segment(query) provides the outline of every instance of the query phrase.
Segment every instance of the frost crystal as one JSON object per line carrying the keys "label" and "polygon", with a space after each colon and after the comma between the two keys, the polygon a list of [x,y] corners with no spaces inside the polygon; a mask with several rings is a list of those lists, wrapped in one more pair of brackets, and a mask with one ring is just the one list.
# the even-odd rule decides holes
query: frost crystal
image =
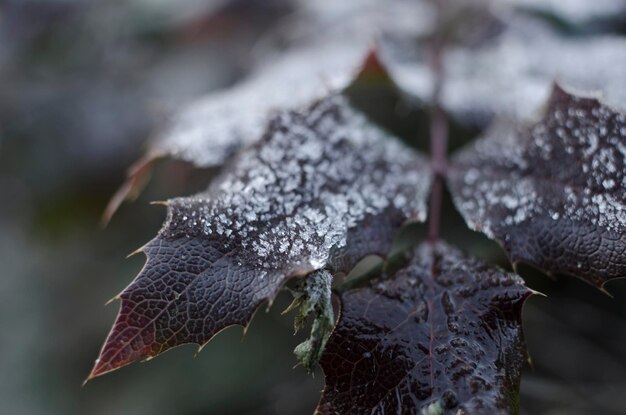
{"label": "frost crystal", "polygon": [[341,2],[304,2],[297,4],[298,12],[286,26],[290,31],[289,38],[296,39],[286,51],[269,53],[247,79],[229,89],[211,94],[194,102],[176,114],[152,145],[155,152],[168,154],[203,167],[221,164],[239,148],[259,140],[271,116],[285,109],[302,109],[318,99],[347,87],[357,73],[363,60],[379,34],[390,31],[405,34],[424,33],[432,23],[428,6],[424,3],[411,0],[395,0],[384,4],[375,1]]}
{"label": "frost crystal", "polygon": [[193,103],[176,115],[154,144],[156,148],[173,156],[204,167],[220,164],[242,146],[260,139],[271,115],[283,109],[301,108],[333,91],[343,89],[357,72],[360,63],[367,51],[367,47],[355,47],[347,43],[333,43],[323,47],[305,48],[282,56],[258,69],[249,79],[230,89],[212,94]]}
{"label": "frost crystal", "polygon": [[171,201],[171,218],[163,232],[223,237],[225,244],[234,246],[247,241],[246,255],[253,253],[264,268],[279,269],[288,264],[318,269],[326,264],[332,251],[346,246],[349,230],[359,226],[364,219],[388,212],[402,215],[404,219],[425,220],[425,202],[430,180],[425,161],[381,131],[367,123],[364,117],[350,108],[344,98],[336,96],[319,102],[307,112],[282,112],[270,125],[269,130],[258,144],[241,154],[234,165],[205,192],[190,198],[179,198]]}
{"label": "frost crystal", "polygon": [[[169,200],[167,220],[159,234],[142,249],[149,259],[140,274],[120,295],[122,302],[120,312],[90,377],[98,376],[139,359],[155,355],[183,343],[205,344],[218,332],[232,324],[247,325],[260,304],[272,300],[287,278],[305,275],[322,268],[346,272],[360,259],[370,254],[387,254],[398,228],[408,220],[425,220],[425,202],[430,182],[430,173],[425,159],[366,122],[366,118],[351,109],[345,98],[334,96],[318,102],[303,111],[282,112],[269,125],[261,141],[241,153],[210,186],[207,191],[192,197]],[[325,328],[299,353],[312,363],[319,352],[319,339],[325,340]],[[317,272],[308,278],[322,278]]]}
{"label": "frost crystal", "polygon": [[[572,95],[556,86],[543,119],[530,127],[501,124],[494,127],[480,140],[457,156],[450,177],[455,203],[467,221],[470,227],[504,243],[507,249],[542,249],[545,257],[561,252],[586,258],[591,278],[597,278],[600,268],[605,278],[616,276],[623,272],[626,249],[626,133],[626,114],[614,110],[594,99]],[[569,261],[562,253],[559,257],[564,264]],[[551,263],[559,271],[569,271]],[[524,258],[535,262],[535,258]]]}

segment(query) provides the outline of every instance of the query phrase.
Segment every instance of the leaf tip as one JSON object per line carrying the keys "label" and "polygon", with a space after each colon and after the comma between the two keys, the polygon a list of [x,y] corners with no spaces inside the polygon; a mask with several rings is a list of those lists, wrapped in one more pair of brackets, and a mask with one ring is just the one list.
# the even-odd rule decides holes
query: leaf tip
{"label": "leaf tip", "polygon": [[251,326],[252,318],[244,325],[242,325],[242,337],[241,341],[243,342],[244,341],[250,327]]}
{"label": "leaf tip", "polygon": [[387,81],[391,80],[385,63],[380,54],[376,43],[372,43],[360,65],[359,69],[354,78],[353,83],[357,82],[364,79],[381,79]]}
{"label": "leaf tip", "polygon": [[145,251],[145,245],[141,247],[132,252],[126,256],[126,259],[130,258],[140,253],[144,253]]}
{"label": "leaf tip", "polygon": [[546,298],[548,297],[548,295],[539,291],[537,291],[533,289],[527,287],[529,291],[529,297],[531,296],[535,296],[535,295]]}
{"label": "leaf tip", "polygon": [[166,155],[161,151],[151,150],[135,162],[128,170],[125,180],[109,201],[101,217],[101,226],[106,227],[123,202],[136,199],[147,182],[155,163]]}
{"label": "leaf tip", "polygon": [[208,342],[206,342],[202,344],[199,344],[195,353],[193,357],[195,358],[199,357],[198,356],[202,351]]}
{"label": "leaf tip", "polygon": [[82,386],[84,386],[89,382],[92,380],[109,372],[114,369],[105,369],[100,358],[97,358],[91,371],[83,383]]}
{"label": "leaf tip", "polygon": [[86,379],[84,380],[82,385],[85,386],[89,382],[96,378],[106,374],[118,368],[116,367],[112,368],[104,362],[102,360],[99,356],[95,361],[92,369]]}
{"label": "leaf tip", "polygon": [[117,301],[121,299],[121,294],[117,294],[105,302],[104,306],[108,306],[109,305],[115,301]]}
{"label": "leaf tip", "polygon": [[604,286],[606,282],[600,286],[598,287],[599,291],[606,295],[607,296],[611,299],[614,299],[614,295],[607,290]]}
{"label": "leaf tip", "polygon": [[385,69],[378,55],[377,46],[374,42],[370,47],[364,60],[362,66],[362,72],[367,72],[371,71],[376,72],[385,72]]}

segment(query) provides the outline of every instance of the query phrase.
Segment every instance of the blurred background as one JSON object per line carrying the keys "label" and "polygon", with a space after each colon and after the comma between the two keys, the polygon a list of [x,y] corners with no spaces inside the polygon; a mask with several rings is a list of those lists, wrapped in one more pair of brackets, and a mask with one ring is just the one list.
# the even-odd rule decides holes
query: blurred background
{"label": "blurred background", "polygon": [[[106,229],[99,225],[103,208],[123,180],[126,168],[143,154],[145,143],[173,109],[210,91],[232,85],[248,71],[259,38],[293,12],[292,0],[121,0],[102,2],[83,0],[0,0],[0,414],[312,414],[323,385],[322,372],[313,377],[294,367],[293,348],[303,339],[292,336],[292,316],[280,316],[290,297],[283,294],[268,313],[259,312],[244,339],[240,328],[231,328],[220,334],[197,356],[195,346],[180,347],[146,364],[136,364],[81,386],[117,313],[117,303],[104,307],[105,302],[124,288],[141,269],[143,257],[123,258],[153,237],[164,219],[164,208],[149,205],[149,201],[190,194],[204,188],[213,172],[195,169],[173,161],[158,166],[150,183],[136,203],[124,205]],[[565,277],[554,280],[524,266],[520,271],[530,286],[549,296],[531,298],[524,311],[525,331],[533,365],[526,366],[521,395],[522,414],[626,414],[626,281],[614,281],[606,286],[613,299],[575,279]],[[350,92],[356,102],[376,120],[419,148],[424,146],[425,121],[418,111],[407,106],[383,79],[365,79]],[[448,199],[444,216],[445,239],[464,245],[472,253],[507,267],[506,259],[497,245],[466,229]],[[458,147],[472,138],[476,132],[453,128],[452,147]],[[406,230],[414,236],[423,232],[419,227]],[[611,30],[624,32],[624,24]]]}

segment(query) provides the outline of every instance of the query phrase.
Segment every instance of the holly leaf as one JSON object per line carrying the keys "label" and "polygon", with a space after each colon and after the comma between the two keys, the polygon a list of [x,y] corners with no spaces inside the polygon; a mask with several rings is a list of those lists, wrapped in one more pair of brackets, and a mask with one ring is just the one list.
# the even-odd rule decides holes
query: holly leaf
{"label": "holly leaf", "polygon": [[597,99],[573,94],[555,85],[542,120],[532,124],[501,123],[490,130],[484,137],[455,156],[449,175],[449,184],[456,205],[471,229],[482,232],[502,245],[514,263],[526,262],[549,272],[572,274],[600,287],[608,280],[626,275],[626,163],[626,116],[624,112],[611,108]]}
{"label": "holly leaf", "polygon": [[521,309],[525,300],[532,293],[518,276],[487,265],[476,259],[466,257],[455,248],[441,243],[434,246],[425,243],[414,251],[409,264],[392,278],[374,281],[370,287],[347,291],[341,295],[341,316],[328,341],[320,363],[326,376],[326,385],[317,410],[318,414],[511,414],[517,411],[521,368],[526,356],[521,327]]}
{"label": "holly leaf", "polygon": [[[255,49],[261,57],[256,59],[249,74],[230,88],[212,92],[173,112],[164,126],[148,144],[147,153],[129,169],[126,180],[111,200],[103,218],[106,223],[125,200],[133,199],[140,191],[155,162],[163,158],[171,158],[186,161],[200,168],[220,166],[242,149],[260,140],[270,118],[282,110],[301,110],[330,93],[341,92],[347,88],[359,73],[376,43],[380,33],[413,34],[427,32],[432,24],[430,5],[412,0],[394,0],[382,4],[374,0],[343,1],[340,6],[333,2],[295,1],[296,11],[275,31],[267,34]],[[279,42],[283,47],[267,46]]]}
{"label": "holly leaf", "polygon": [[270,123],[261,141],[241,154],[205,192],[192,197],[169,200],[167,219],[158,236],[141,249],[149,258],[141,274],[120,294],[121,310],[89,377],[97,376],[143,358],[154,356],[180,344],[189,343],[205,344],[214,334],[231,325],[247,325],[258,305],[272,300],[283,283],[289,278],[325,268],[335,271],[347,271],[363,256],[373,253],[386,254],[396,231],[405,221],[424,221],[426,214],[426,200],[431,178],[426,160],[369,123],[340,96],[332,96],[316,103],[303,111],[283,112]]}
{"label": "holly leaf", "polygon": [[287,54],[279,55],[260,67],[247,79],[231,88],[210,94],[190,104],[174,114],[165,127],[150,144],[147,153],[129,169],[126,180],[110,201],[103,218],[106,224],[124,201],[134,198],[140,191],[155,162],[166,157],[186,161],[203,168],[222,165],[244,147],[260,140],[271,116],[282,110],[303,108],[334,91],[340,91],[347,86],[359,70],[360,64],[367,52],[366,48],[353,47],[347,42],[337,42],[323,48],[318,45],[302,48]]}
{"label": "holly leaf", "polygon": [[239,149],[260,139],[268,121],[277,111],[289,109],[301,109],[332,92],[340,92],[352,82],[380,32],[421,32],[428,24],[422,16],[427,6],[419,2],[398,0],[382,5],[377,1],[359,1],[346,2],[337,8],[325,3],[298,2],[295,16],[284,24],[281,32],[268,34],[268,44],[273,37],[283,37],[288,45],[282,49],[270,48],[253,68],[249,76],[230,88],[206,95],[174,114],[172,120],[151,145],[151,151],[191,162],[200,167],[220,165]]}
{"label": "holly leaf", "polygon": [[171,121],[151,145],[151,152],[166,154],[174,158],[188,161],[200,167],[220,166],[241,148],[260,139],[271,116],[281,110],[302,108],[334,91],[340,91],[347,86],[357,73],[367,52],[367,47],[353,47],[347,42],[330,43],[324,49],[318,45],[299,48],[293,51],[268,58],[266,63],[261,65],[245,80],[231,88],[213,93],[192,103],[174,115]]}

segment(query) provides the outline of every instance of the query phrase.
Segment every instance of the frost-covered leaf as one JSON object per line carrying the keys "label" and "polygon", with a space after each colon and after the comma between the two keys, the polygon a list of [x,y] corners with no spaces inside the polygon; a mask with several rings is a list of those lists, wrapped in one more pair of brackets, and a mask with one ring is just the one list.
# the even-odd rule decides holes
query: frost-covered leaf
{"label": "frost-covered leaf", "polygon": [[354,47],[347,42],[329,44],[325,47],[314,46],[297,50],[270,60],[259,68],[245,81],[229,89],[211,94],[191,104],[176,115],[153,144],[153,148],[173,157],[191,162],[200,167],[207,167],[221,164],[243,146],[260,139],[271,115],[282,109],[297,109],[307,105],[333,91],[343,89],[354,78],[367,51],[367,47]]}
{"label": "frost-covered leaf", "polygon": [[192,197],[169,200],[167,220],[158,235],[142,249],[149,259],[140,274],[121,294],[121,310],[91,375],[97,376],[139,359],[153,356],[183,343],[204,344],[217,332],[230,325],[247,325],[252,315],[261,303],[271,301],[287,278],[325,268],[335,271],[346,271],[363,256],[373,253],[386,254],[397,229],[406,221],[424,221],[426,214],[425,201],[430,183],[430,172],[424,159],[366,121],[364,117],[352,109],[343,97],[334,96],[318,102],[303,112],[283,112],[271,122],[261,141],[241,154],[205,192]]}
{"label": "frost-covered leaf", "polygon": [[[175,111],[149,144],[148,152],[139,162],[169,157],[190,162],[199,167],[219,166],[235,155],[237,151],[259,140],[270,118],[281,110],[301,109],[332,92],[342,91],[353,81],[380,34],[392,32],[399,36],[412,36],[430,31],[433,22],[431,8],[427,2],[411,0],[393,0],[383,3],[374,0],[326,1],[315,2],[296,0],[294,5],[296,9],[292,17],[267,39],[279,37],[288,45],[280,49],[268,47],[259,49],[270,49],[253,67],[249,76],[229,88],[211,93]],[[150,171],[143,169],[139,178],[137,169],[131,169],[124,184],[112,199],[104,215],[105,221],[109,219],[123,201],[130,198],[140,190],[140,184]]]}
{"label": "frost-covered leaf", "polygon": [[[624,68],[626,61],[626,38],[612,35],[600,35],[585,37],[567,37],[557,34],[539,21],[527,18],[505,16],[499,19],[502,25],[501,29],[478,45],[450,45],[444,54],[445,80],[441,99],[444,106],[452,115],[464,121],[485,123],[495,115],[501,115],[525,118],[536,115],[547,98],[555,79],[572,88],[602,93],[605,101],[611,105],[626,107],[626,78]],[[392,77],[399,87],[410,95],[425,99],[431,96],[433,84],[432,74],[428,71],[427,54],[411,45],[396,44],[394,48],[382,51],[390,55],[385,59],[392,62],[388,67]]]}
{"label": "frost-covered leaf", "polygon": [[503,245],[513,262],[527,262],[550,272],[572,274],[600,287],[609,279],[626,276],[626,115],[594,99],[571,94],[555,85],[543,119],[531,125],[515,125],[504,123],[495,126],[484,137],[456,156],[448,178],[456,205],[471,228],[482,232]]}
{"label": "frost-covered leaf", "polygon": [[[222,165],[244,147],[260,140],[271,116],[282,110],[303,108],[333,91],[341,90],[351,82],[367,53],[367,45],[355,45],[345,40],[322,47],[316,45],[301,48],[288,54],[280,55],[261,66],[247,79],[231,88],[211,94],[191,103],[175,114],[149,146],[147,153],[135,165],[142,164],[144,160],[151,160],[148,169],[139,170],[131,168],[124,183],[111,200],[104,214],[104,220],[108,221],[123,201],[129,199],[141,189],[142,178],[147,175],[154,161],[166,157],[187,161],[199,167],[209,167]],[[143,173],[140,178],[138,171]]]}
{"label": "frost-covered leaf", "polygon": [[299,109],[328,94],[345,88],[351,82],[379,33],[390,31],[405,33],[423,32],[428,26],[424,10],[428,10],[422,1],[394,0],[384,4],[372,1],[347,2],[332,6],[331,2],[301,2],[299,12],[290,24],[286,24],[291,45],[284,50],[276,51],[264,57],[248,78],[231,88],[211,94],[193,103],[177,113],[153,144],[153,150],[168,154],[203,167],[221,164],[238,149],[261,138],[262,133],[271,115],[282,109]]}
{"label": "frost-covered leaf", "polygon": [[413,253],[410,263],[391,279],[375,281],[368,287],[345,292],[341,297],[341,317],[327,343],[321,362],[326,378],[326,384],[318,410],[319,414],[507,414],[516,413],[521,369],[525,359],[521,322],[521,307],[531,293],[518,276],[486,265],[477,259],[465,257],[456,249],[444,244],[433,247],[424,243]]}

